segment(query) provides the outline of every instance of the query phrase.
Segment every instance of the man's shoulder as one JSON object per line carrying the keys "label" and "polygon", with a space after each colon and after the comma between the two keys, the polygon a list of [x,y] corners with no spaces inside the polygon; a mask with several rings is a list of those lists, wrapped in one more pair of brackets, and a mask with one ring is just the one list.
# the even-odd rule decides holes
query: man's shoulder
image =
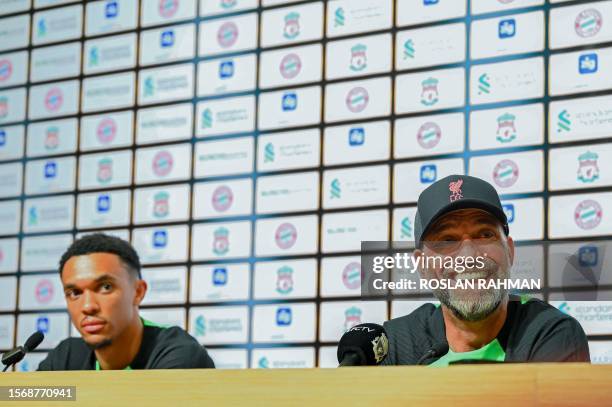
{"label": "man's shoulder", "polygon": [[161,326],[153,327],[159,330],[158,335],[158,342],[166,343],[167,342],[177,344],[184,346],[194,345],[199,345],[197,341],[190,334],[180,327],[176,326],[163,327]]}
{"label": "man's shoulder", "polygon": [[70,337],[61,341],[55,348],[50,351],[45,359],[39,364],[39,370],[83,370],[86,366],[86,361],[91,353],[91,350],[82,338],[78,337]]}
{"label": "man's shoulder", "polygon": [[550,324],[554,325],[560,322],[578,323],[572,316],[565,313],[556,307],[537,298],[530,298],[520,302],[519,308],[521,320],[523,321],[527,320],[532,321],[537,325]]}
{"label": "man's shoulder", "polygon": [[[173,368],[177,367],[190,368],[198,368],[215,367],[206,350],[196,339],[183,329],[177,326],[171,327],[153,327],[158,331],[154,353],[156,354],[152,361],[160,366],[152,366],[149,368]],[[169,366],[165,365],[170,362]]]}
{"label": "man's shoulder", "polygon": [[61,341],[50,353],[65,354],[63,353],[76,354],[85,354],[90,352],[91,350],[85,342],[81,337],[70,337]]}
{"label": "man's shoulder", "polygon": [[526,301],[522,301],[519,306],[518,319],[519,331],[525,332],[532,332],[535,336],[539,336],[543,333],[555,330],[568,330],[572,331],[579,336],[584,336],[584,332],[579,322],[572,316],[562,311],[558,308],[548,303],[536,298],[531,298]]}
{"label": "man's shoulder", "polygon": [[409,314],[387,321],[383,324],[389,340],[389,354],[384,364],[397,365],[401,365],[414,364],[431,346],[439,341],[439,338],[444,336],[444,328],[442,319],[439,308],[429,302],[420,306]]}
{"label": "man's shoulder", "polygon": [[519,349],[523,347],[529,348],[536,342],[551,335],[563,335],[586,341],[586,336],[579,322],[573,317],[565,313],[556,307],[548,303],[537,298],[530,298],[517,304],[510,333],[513,345]]}
{"label": "man's shoulder", "polygon": [[589,361],[587,337],[580,323],[573,317],[563,312],[559,309],[541,300],[533,298],[519,304],[510,335],[508,346],[509,355],[507,360],[526,361],[546,361],[550,362],[573,361]]}
{"label": "man's shoulder", "polygon": [[412,328],[429,325],[438,309],[438,307],[431,303],[425,303],[417,308],[409,314],[386,321],[384,324],[385,329],[388,335],[391,335],[397,332],[402,332],[406,330],[406,328]]}

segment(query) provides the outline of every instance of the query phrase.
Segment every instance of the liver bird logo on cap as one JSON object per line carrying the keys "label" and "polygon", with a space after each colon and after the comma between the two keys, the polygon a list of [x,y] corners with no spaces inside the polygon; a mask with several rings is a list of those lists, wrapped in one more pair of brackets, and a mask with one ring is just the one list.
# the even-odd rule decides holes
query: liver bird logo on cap
{"label": "liver bird logo on cap", "polygon": [[461,187],[462,187],[463,181],[464,180],[460,179],[459,180],[452,182],[449,183],[449,190],[451,193],[449,198],[451,203],[452,202],[453,202],[462,198],[463,198]]}

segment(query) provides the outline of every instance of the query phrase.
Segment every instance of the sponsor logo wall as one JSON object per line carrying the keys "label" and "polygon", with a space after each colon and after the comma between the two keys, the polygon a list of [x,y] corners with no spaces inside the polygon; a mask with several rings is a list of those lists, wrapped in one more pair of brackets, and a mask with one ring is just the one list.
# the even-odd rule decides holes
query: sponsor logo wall
{"label": "sponsor logo wall", "polygon": [[[16,0],[0,3],[0,291],[9,295],[0,298],[0,351],[21,343],[37,328],[47,335],[39,351],[17,367],[31,371],[48,350],[76,330],[70,327],[56,266],[61,253],[76,238],[95,230],[129,239],[139,252],[150,289],[141,313],[156,322],[182,326],[210,350],[218,366],[226,368],[332,367],[334,345],[346,329],[361,322],[379,322],[409,312],[418,299],[407,295],[392,301],[360,301],[360,240],[412,240],[416,198],[425,187],[451,173],[480,176],[498,188],[516,241],[563,240],[596,241],[612,237],[612,82],[609,73],[612,52],[612,1],[476,0],[105,0],[89,1]],[[582,303],[556,298],[553,282],[559,280],[552,265],[539,265],[543,253],[531,250],[520,267],[538,267],[552,285],[538,295],[581,321],[588,334],[595,362],[610,363],[612,330],[610,302]],[[596,245],[586,246],[584,259],[597,261]]]}

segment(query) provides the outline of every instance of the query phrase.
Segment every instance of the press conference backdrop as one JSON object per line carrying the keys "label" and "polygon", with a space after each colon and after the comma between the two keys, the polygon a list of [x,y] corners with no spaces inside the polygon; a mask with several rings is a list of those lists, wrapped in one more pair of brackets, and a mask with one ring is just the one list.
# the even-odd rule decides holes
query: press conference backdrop
{"label": "press conference backdrop", "polygon": [[[17,367],[29,371],[64,337],[78,334],[69,322],[57,269],[59,256],[76,237],[97,229],[131,241],[141,256],[149,289],[141,314],[155,322],[182,326],[209,349],[219,367],[335,367],[335,343],[347,328],[362,321],[378,322],[408,313],[424,301],[360,301],[360,240],[412,240],[416,197],[432,182],[454,172],[483,177],[500,191],[515,240],[600,239],[612,235],[612,47],[612,1],[476,0],[350,0],[328,1],[254,0],[115,0],[79,2],[67,0],[0,0],[0,307],[0,350],[22,343],[36,328],[47,335],[40,350]],[[557,301],[546,289],[540,296],[578,319],[589,335],[593,362],[612,362],[612,301],[578,302]],[[552,283],[556,269],[544,267],[542,251],[519,254],[520,265]]]}

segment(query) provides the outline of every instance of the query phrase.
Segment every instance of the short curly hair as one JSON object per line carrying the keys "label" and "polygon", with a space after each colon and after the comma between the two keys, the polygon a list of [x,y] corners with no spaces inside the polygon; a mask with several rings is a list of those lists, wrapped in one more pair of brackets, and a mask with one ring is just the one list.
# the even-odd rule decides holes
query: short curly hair
{"label": "short curly hair", "polygon": [[72,257],[81,255],[85,255],[93,253],[109,253],[117,255],[126,266],[129,273],[134,277],[142,280],[141,271],[141,263],[138,255],[130,243],[117,237],[108,235],[101,233],[88,234],[73,242],[62,256],[59,263],[59,271],[61,275],[66,262]]}

